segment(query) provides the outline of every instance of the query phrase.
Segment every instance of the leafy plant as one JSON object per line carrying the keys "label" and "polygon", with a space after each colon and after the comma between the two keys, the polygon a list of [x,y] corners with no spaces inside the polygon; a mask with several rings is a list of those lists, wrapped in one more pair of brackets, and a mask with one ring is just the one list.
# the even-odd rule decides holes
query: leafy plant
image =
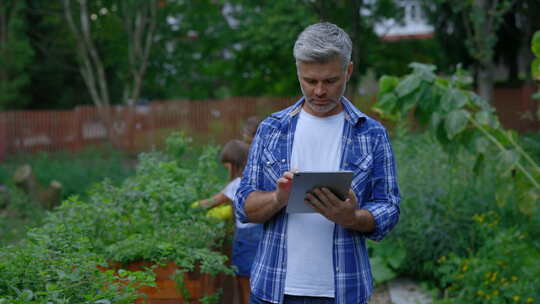
{"label": "leafy plant", "polygon": [[458,298],[460,303],[536,303],[540,297],[538,286],[540,286],[540,270],[537,266],[537,262],[540,257],[540,250],[532,245],[530,236],[515,228],[507,229],[498,229],[499,219],[495,214],[489,212],[475,215],[474,219],[477,228],[485,240],[484,245],[476,251],[470,253],[465,256],[460,256],[453,253],[447,256],[442,256],[438,261],[441,265],[438,270],[441,280],[446,288],[446,298]]}
{"label": "leafy plant", "polygon": [[[531,74],[533,78],[534,79],[538,82],[540,82],[540,31],[537,31],[533,36],[531,43],[531,49],[533,53],[536,57],[533,61],[531,67]],[[533,97],[537,99],[540,99],[540,91],[538,91]],[[536,115],[540,118],[540,107]]]}
{"label": "leafy plant", "polygon": [[496,164],[489,155],[483,169],[476,175],[471,169],[475,161],[475,157],[465,151],[452,155],[447,154],[441,146],[430,134],[406,133],[401,134],[405,129],[400,126],[395,129],[393,147],[395,153],[402,196],[400,221],[393,232],[383,241],[405,249],[406,257],[398,268],[392,268],[395,273],[408,275],[436,283],[437,279],[434,273],[437,267],[436,261],[440,256],[447,255],[451,252],[462,255],[481,246],[481,239],[476,235],[472,218],[474,214],[499,209],[493,202],[495,196]]}
{"label": "leafy plant", "polygon": [[380,284],[390,280],[396,277],[400,268],[406,257],[406,251],[401,244],[387,241],[384,241],[379,243],[375,242],[369,242],[370,252],[370,261],[374,280],[376,284]]}
{"label": "leafy plant", "polygon": [[15,243],[22,239],[29,228],[38,227],[42,222],[46,214],[46,210],[37,202],[32,201],[32,199],[21,190],[12,185],[7,185],[2,193],[6,197],[2,198],[5,204],[0,201],[0,247],[6,245]]}
{"label": "leafy plant", "polygon": [[[171,260],[185,272],[196,271],[213,275],[224,273],[233,274],[232,269],[226,265],[227,257],[220,251],[229,223],[206,217],[203,210],[189,207],[194,200],[209,196],[223,187],[215,176],[218,148],[211,146],[206,147],[195,161],[185,159],[181,151],[187,152],[189,140],[180,137],[169,141],[170,145],[180,145],[168,149],[173,154],[154,152],[141,154],[135,175],[128,178],[118,186],[107,180],[93,186],[86,201],[72,195],[44,219],[44,225],[31,231],[21,244],[0,251],[0,293],[5,301],[25,300],[43,302],[51,297],[50,284],[63,287],[55,291],[55,303],[65,301],[72,303],[130,303],[137,297],[136,288],[152,279],[145,275],[120,270],[101,273],[97,267],[107,267],[109,260],[119,264],[142,260],[159,264]],[[119,281],[112,288],[102,288]],[[29,290],[32,296],[20,291]]]}
{"label": "leafy plant", "polygon": [[498,150],[498,160],[501,166],[498,172],[500,176],[497,195],[497,204],[503,206],[507,204],[513,191],[519,195],[518,208],[524,215],[531,216],[538,210],[540,203],[540,168],[533,158],[520,146],[518,136],[516,132],[504,129],[500,124],[493,108],[487,102],[471,91],[464,89],[467,85],[459,73],[449,79],[435,76],[435,66],[416,63],[411,63],[412,73],[401,79],[396,77],[384,76],[379,81],[379,95],[375,108],[383,117],[393,120],[402,120],[412,111],[416,120],[421,124],[428,126],[428,130],[433,133],[441,144],[449,151],[454,152],[459,148],[464,148],[477,158],[473,168],[477,172],[482,165],[491,144]]}

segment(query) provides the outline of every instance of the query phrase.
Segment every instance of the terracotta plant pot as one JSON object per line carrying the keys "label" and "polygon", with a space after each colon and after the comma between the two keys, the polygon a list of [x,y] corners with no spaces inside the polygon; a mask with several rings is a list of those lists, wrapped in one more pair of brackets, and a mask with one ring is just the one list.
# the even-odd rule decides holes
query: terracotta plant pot
{"label": "terracotta plant pot", "polygon": [[[123,269],[131,271],[143,271],[148,268],[153,268],[156,286],[142,286],[137,290],[146,296],[137,299],[135,303],[160,304],[171,304],[184,303],[184,298],[180,290],[178,290],[176,282],[173,278],[174,272],[180,268],[173,262],[167,262],[162,265],[156,266],[153,263],[145,261],[136,261],[127,264],[122,267],[119,263],[109,262],[110,268],[99,266],[98,268],[103,271],[110,269],[116,270]],[[184,273],[184,287],[189,295],[189,303],[200,303],[200,299],[206,296],[214,294],[222,285],[224,280],[223,275],[214,276],[200,273],[197,266],[196,271]]]}

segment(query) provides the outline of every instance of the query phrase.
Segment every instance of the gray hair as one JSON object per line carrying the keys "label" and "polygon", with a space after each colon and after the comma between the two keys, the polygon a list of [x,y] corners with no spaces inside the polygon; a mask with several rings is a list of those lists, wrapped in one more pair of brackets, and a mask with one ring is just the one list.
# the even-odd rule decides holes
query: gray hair
{"label": "gray hair", "polygon": [[293,53],[297,63],[299,61],[325,63],[339,57],[345,70],[351,59],[352,45],[350,37],[343,29],[334,24],[326,22],[322,22],[308,26],[298,37],[294,46]]}

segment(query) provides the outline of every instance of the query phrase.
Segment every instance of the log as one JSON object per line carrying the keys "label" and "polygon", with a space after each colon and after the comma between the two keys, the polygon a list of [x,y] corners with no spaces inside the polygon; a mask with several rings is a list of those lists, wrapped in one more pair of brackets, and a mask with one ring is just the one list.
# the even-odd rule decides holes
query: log
{"label": "log", "polygon": [[40,190],[38,194],[37,200],[39,201],[43,208],[51,210],[60,204],[61,197],[61,193],[63,186],[59,181],[54,180],[50,182],[48,187]]}
{"label": "log", "polygon": [[35,198],[37,194],[39,189],[39,185],[33,173],[32,167],[28,164],[24,164],[16,169],[15,174],[14,172],[13,180],[16,186],[21,189],[32,198]]}

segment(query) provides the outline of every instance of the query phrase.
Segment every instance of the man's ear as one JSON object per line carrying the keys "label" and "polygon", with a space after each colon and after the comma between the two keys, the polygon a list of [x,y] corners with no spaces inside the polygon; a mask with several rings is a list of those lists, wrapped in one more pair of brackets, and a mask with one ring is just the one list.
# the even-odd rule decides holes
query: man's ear
{"label": "man's ear", "polygon": [[349,62],[347,69],[347,81],[349,81],[353,71],[353,62],[351,62],[353,61]]}

